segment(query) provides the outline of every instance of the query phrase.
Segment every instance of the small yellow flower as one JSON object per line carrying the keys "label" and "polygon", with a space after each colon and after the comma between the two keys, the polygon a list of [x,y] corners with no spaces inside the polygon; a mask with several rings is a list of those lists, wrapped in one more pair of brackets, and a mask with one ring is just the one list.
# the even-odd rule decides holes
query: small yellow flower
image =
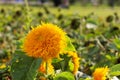
{"label": "small yellow flower", "polygon": [[25,51],[27,55],[33,57],[37,58],[41,58],[46,61],[52,58],[58,57],[59,56],[59,52],[60,54],[64,49],[66,45],[66,41],[65,37],[66,33],[56,25],[48,23],[44,24],[46,23],[43,23],[37,27],[32,29],[27,35],[24,41],[23,47],[24,53]]}
{"label": "small yellow flower", "polygon": [[0,64],[0,69],[3,69],[7,67],[5,66],[7,65],[3,64],[1,66]]}
{"label": "small yellow flower", "polygon": [[94,71],[93,76],[94,80],[106,80],[106,77],[108,73],[109,69],[110,68],[107,67],[103,68],[98,68]]}

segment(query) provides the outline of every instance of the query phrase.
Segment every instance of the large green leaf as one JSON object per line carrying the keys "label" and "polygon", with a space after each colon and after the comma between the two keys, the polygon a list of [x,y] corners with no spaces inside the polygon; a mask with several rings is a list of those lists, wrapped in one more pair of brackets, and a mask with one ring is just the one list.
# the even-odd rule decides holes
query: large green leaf
{"label": "large green leaf", "polygon": [[75,80],[74,75],[72,73],[68,72],[63,72],[61,73],[56,75],[54,79],[55,80]]}
{"label": "large green leaf", "polygon": [[16,51],[12,59],[11,64],[11,72],[12,80],[35,80],[36,74],[37,76],[37,71],[42,61],[40,58],[33,58],[26,55],[25,54],[24,52],[20,51]]}
{"label": "large green leaf", "polygon": [[112,76],[116,76],[120,75],[120,64],[119,64],[112,66],[110,69],[110,75]]}
{"label": "large green leaf", "polygon": [[63,50],[68,51],[76,51],[74,46],[73,46],[69,37],[67,36],[66,35],[67,47]]}

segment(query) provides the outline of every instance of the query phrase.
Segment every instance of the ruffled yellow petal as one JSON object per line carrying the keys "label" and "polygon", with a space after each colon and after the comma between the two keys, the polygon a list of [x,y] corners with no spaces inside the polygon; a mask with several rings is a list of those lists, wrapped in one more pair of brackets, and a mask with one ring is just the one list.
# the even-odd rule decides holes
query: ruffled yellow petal
{"label": "ruffled yellow petal", "polygon": [[94,80],[106,80],[106,77],[108,73],[109,69],[110,68],[107,67],[103,68],[98,68],[94,71],[93,76]]}

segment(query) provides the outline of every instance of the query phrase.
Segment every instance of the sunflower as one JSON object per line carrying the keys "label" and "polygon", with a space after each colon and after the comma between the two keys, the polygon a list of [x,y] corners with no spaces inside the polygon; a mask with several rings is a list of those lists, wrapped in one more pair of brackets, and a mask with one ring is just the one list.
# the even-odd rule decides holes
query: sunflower
{"label": "sunflower", "polygon": [[27,55],[33,57],[37,58],[41,58],[46,61],[48,60],[59,56],[59,53],[61,53],[65,47],[66,45],[66,38],[65,40],[66,33],[56,25],[49,23],[42,23],[41,25],[37,26],[37,27],[32,29],[27,35],[24,41],[23,47],[24,53],[25,51]]}
{"label": "sunflower", "polygon": [[107,67],[103,68],[98,68],[94,71],[93,76],[94,80],[106,80],[106,77],[108,73],[109,69],[110,68]]}

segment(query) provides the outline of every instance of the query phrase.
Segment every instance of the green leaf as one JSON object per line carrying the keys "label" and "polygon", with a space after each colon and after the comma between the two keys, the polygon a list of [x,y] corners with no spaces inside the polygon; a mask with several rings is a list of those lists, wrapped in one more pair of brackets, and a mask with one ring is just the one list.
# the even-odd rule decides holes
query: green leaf
{"label": "green leaf", "polygon": [[64,71],[69,71],[69,65],[70,57],[66,56],[68,55],[66,54],[65,54],[60,57],[64,59],[60,62],[61,66],[61,70]]}
{"label": "green leaf", "polygon": [[114,39],[114,43],[119,50],[120,48],[120,39],[119,38],[115,38],[117,39]]}
{"label": "green leaf", "polygon": [[94,80],[92,79],[88,77],[89,78],[81,78],[78,80]]}
{"label": "green leaf", "polygon": [[74,65],[70,59],[69,64],[70,70],[73,71],[74,67]]}
{"label": "green leaf", "polygon": [[109,74],[112,76],[119,76],[120,75],[120,71],[116,71]]}
{"label": "green leaf", "polygon": [[63,50],[68,51],[76,51],[75,48],[71,42],[70,38],[67,36],[66,35],[67,47]]}
{"label": "green leaf", "polygon": [[112,66],[110,69],[110,75],[113,76],[119,76],[120,74],[120,64],[119,64]]}
{"label": "green leaf", "polygon": [[56,75],[54,79],[55,80],[75,80],[74,75],[72,73],[68,72],[63,72],[61,73]]}
{"label": "green leaf", "polygon": [[24,52],[20,51],[16,51],[12,59],[11,64],[11,72],[12,80],[35,80],[37,73],[37,71],[42,61],[40,58],[33,58],[26,55],[25,54]]}
{"label": "green leaf", "polygon": [[113,50],[111,49],[118,51],[118,49],[116,45],[112,43],[113,44],[109,44],[108,49]]}

